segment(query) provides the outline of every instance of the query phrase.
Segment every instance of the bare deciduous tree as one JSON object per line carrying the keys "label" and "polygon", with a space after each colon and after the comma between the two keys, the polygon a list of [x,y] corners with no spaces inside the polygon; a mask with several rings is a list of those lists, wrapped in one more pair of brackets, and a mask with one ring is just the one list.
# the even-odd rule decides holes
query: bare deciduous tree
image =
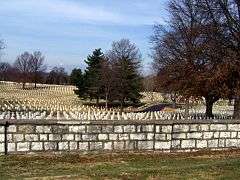
{"label": "bare deciduous tree", "polygon": [[33,81],[35,85],[35,89],[37,87],[37,83],[40,78],[41,74],[46,70],[46,65],[44,65],[44,60],[45,58],[40,51],[35,51],[32,56],[32,57],[30,61],[31,70],[33,75]]}
{"label": "bare deciduous tree", "polygon": [[33,57],[29,52],[24,52],[24,53],[18,56],[14,64],[14,66],[18,72],[19,74],[18,80],[23,83],[23,89],[25,89],[25,85],[29,80],[32,67],[31,66],[31,61]]}

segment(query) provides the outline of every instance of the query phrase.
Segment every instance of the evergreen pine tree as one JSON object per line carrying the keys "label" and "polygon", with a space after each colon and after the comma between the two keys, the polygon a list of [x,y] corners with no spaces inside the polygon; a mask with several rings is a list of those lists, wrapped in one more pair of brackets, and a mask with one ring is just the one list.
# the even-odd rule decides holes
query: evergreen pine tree
{"label": "evergreen pine tree", "polygon": [[86,61],[85,59],[85,63],[88,65],[85,72],[85,79],[84,77],[85,85],[85,95],[91,99],[89,100],[96,99],[97,105],[101,96],[102,85],[101,84],[101,63],[104,59],[104,56],[100,49],[97,49],[93,51],[92,55],[89,55],[87,59]]}

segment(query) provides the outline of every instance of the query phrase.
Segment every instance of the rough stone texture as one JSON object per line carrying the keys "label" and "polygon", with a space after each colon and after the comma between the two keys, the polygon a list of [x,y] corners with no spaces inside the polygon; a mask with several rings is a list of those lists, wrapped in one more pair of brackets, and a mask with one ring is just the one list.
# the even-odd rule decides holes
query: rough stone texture
{"label": "rough stone texture", "polygon": [[173,132],[188,132],[189,130],[189,125],[174,125],[173,128]]}
{"label": "rough stone texture", "polygon": [[4,126],[0,126],[0,133],[4,133],[4,129],[5,130]]}
{"label": "rough stone texture", "polygon": [[195,140],[182,140],[182,142],[181,147],[185,149],[194,148],[195,148]]}
{"label": "rough stone texture", "polygon": [[155,142],[155,149],[158,150],[170,149],[171,145],[171,144],[170,140],[169,142]]}
{"label": "rough stone texture", "polygon": [[149,150],[153,149],[153,141],[138,141],[138,149],[141,150]]}
{"label": "rough stone texture", "polygon": [[68,150],[69,149],[68,142],[59,142],[58,145],[59,150]]}
{"label": "rough stone texture", "polygon": [[0,134],[0,142],[4,142],[5,140],[5,138],[4,134]]}
{"label": "rough stone texture", "polygon": [[214,124],[210,125],[210,130],[215,131],[225,131],[227,129],[227,125],[225,124]]}
{"label": "rough stone texture", "polygon": [[17,143],[17,151],[21,152],[25,152],[30,150],[29,145],[31,143],[27,142],[19,142],[21,143]]}
{"label": "rough stone texture", "polygon": [[[46,151],[78,151],[86,153],[93,151],[100,151],[145,150],[161,151],[166,152],[176,151],[180,152],[195,151],[205,149],[215,150],[229,148],[240,148],[240,121],[233,123],[229,122],[221,123],[215,122],[195,123],[189,123],[179,124],[175,123],[171,124],[167,124],[167,122],[154,124],[154,122],[138,122],[130,123],[118,121],[112,124],[109,122],[98,123],[66,124],[39,124],[23,124],[11,124],[7,129],[7,141],[8,153],[18,153]],[[0,126],[0,153],[3,154],[5,145],[4,124]]]}
{"label": "rough stone texture", "polygon": [[43,143],[41,142],[32,142],[31,145],[31,150],[38,151],[42,151],[43,149]]}
{"label": "rough stone texture", "polygon": [[86,127],[82,125],[83,126],[69,126],[69,132],[78,133],[85,133],[86,129]]}
{"label": "rough stone texture", "polygon": [[4,143],[0,143],[0,153],[4,153],[5,152],[4,147]]}
{"label": "rough stone texture", "polygon": [[136,127],[133,125],[126,125],[128,126],[124,126],[124,132],[128,133],[132,132],[136,132]]}

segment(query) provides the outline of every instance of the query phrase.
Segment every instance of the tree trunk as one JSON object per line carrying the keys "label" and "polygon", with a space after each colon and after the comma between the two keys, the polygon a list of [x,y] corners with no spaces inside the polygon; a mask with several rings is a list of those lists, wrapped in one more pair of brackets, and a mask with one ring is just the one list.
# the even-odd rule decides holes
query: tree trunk
{"label": "tree trunk", "polygon": [[240,98],[238,95],[235,99],[234,107],[234,111],[233,118],[236,119],[240,119]]}
{"label": "tree trunk", "polygon": [[108,93],[106,93],[105,96],[105,107],[107,110],[108,106]]}
{"label": "tree trunk", "polygon": [[185,120],[187,120],[189,116],[189,99],[186,99],[185,106],[185,113],[184,111]]}
{"label": "tree trunk", "polygon": [[213,100],[215,99],[212,97],[205,97],[206,103],[206,114],[205,112],[206,117],[211,118],[213,118],[214,117],[212,111],[214,102],[217,102]]}
{"label": "tree trunk", "polygon": [[99,97],[97,97],[96,100],[96,105],[98,108],[99,104]]}
{"label": "tree trunk", "polygon": [[121,99],[120,106],[120,114],[122,114],[123,110],[124,103],[124,99]]}

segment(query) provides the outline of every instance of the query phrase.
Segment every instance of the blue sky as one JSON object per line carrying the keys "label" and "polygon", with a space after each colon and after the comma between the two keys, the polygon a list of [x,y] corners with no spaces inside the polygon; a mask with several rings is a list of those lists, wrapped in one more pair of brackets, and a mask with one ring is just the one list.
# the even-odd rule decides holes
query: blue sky
{"label": "blue sky", "polygon": [[163,23],[166,19],[166,6],[167,0],[122,0],[120,1],[114,0],[25,0],[0,0],[0,20],[1,24],[0,31],[0,38],[5,40],[7,47],[4,51],[4,55],[1,59],[12,63],[16,58],[16,56],[25,51],[30,51],[41,50],[46,57],[46,62],[50,68],[55,65],[60,65],[69,70],[75,67],[85,68],[84,60],[88,54],[97,48],[101,48],[105,51],[111,48],[111,42],[123,38],[128,38],[138,46],[143,56],[146,72],[151,60],[148,56],[150,49],[149,38],[152,33],[152,27],[154,23]]}

